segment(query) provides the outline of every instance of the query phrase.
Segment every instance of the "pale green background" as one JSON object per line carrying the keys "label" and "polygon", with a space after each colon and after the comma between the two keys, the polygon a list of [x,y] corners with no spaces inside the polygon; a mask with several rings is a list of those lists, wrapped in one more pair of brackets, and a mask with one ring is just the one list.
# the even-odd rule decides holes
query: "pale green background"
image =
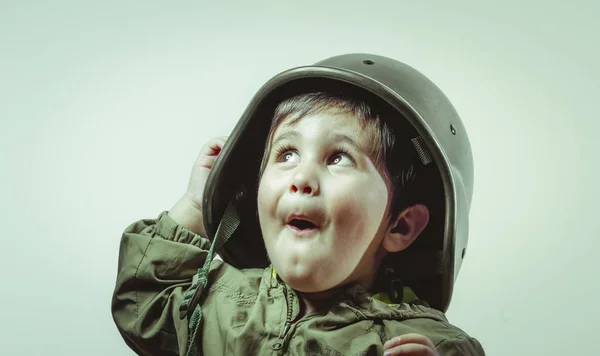
{"label": "pale green background", "polygon": [[228,134],[258,87],[279,71],[347,52],[370,52],[397,58],[423,71],[447,93],[462,116],[472,139],[476,168],[469,249],[448,315],[451,321],[482,341],[489,355],[597,355],[600,233],[597,202],[600,195],[598,165],[599,96],[598,7],[594,1],[572,1],[562,6],[544,1],[467,2],[398,0],[340,1],[243,1],[219,3],[204,1],[110,1],[0,1],[0,136],[1,154],[0,219],[2,288],[1,293],[0,354],[9,355],[132,355],[118,334],[109,314],[120,236],[126,225],[140,218],[152,218],[172,206],[185,189],[191,164],[203,143],[211,137]]}

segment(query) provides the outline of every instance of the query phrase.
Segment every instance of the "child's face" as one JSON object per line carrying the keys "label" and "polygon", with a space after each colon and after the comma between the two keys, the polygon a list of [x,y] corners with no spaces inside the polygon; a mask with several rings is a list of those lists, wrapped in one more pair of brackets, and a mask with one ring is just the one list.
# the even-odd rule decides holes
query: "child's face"
{"label": "child's face", "polygon": [[[268,254],[279,275],[293,288],[305,292],[317,292],[327,290],[342,284],[368,278],[375,272],[376,257],[387,223],[386,218],[390,194],[385,181],[368,156],[369,140],[356,118],[348,115],[324,112],[303,118],[291,126],[286,119],[275,131],[266,166],[260,182],[258,194],[258,208],[260,224]],[[293,222],[294,214],[299,219],[304,219],[313,223],[309,228]]]}

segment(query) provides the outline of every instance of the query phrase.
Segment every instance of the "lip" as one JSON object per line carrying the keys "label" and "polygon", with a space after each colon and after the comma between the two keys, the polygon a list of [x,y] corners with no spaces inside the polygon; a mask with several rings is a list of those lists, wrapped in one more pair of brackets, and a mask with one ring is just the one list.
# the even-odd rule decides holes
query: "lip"
{"label": "lip", "polygon": [[285,223],[289,225],[290,222],[295,219],[301,220],[305,220],[315,225],[317,229],[319,226],[319,225],[315,220],[308,216],[304,214],[301,214],[295,213],[289,215]]}
{"label": "lip", "polygon": [[318,228],[312,228],[302,229],[302,230],[292,225],[288,224],[286,224],[287,228],[291,231],[292,231],[294,235],[305,237],[306,237],[315,233],[318,231]]}
{"label": "lip", "polygon": [[[300,236],[307,236],[313,234],[319,230],[320,226],[319,222],[313,217],[311,217],[305,214],[299,213],[290,214],[286,220],[286,224],[287,228],[291,230],[295,235]],[[295,226],[290,224],[291,221],[296,219],[308,221],[316,226],[313,228],[309,228],[301,229]]]}

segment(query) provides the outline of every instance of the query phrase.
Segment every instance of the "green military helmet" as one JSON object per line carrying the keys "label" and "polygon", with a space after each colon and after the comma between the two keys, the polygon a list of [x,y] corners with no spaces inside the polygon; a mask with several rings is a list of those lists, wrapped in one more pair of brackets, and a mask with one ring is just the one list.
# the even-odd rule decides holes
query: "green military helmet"
{"label": "green military helmet", "polygon": [[428,227],[410,248],[388,256],[382,265],[378,286],[393,286],[409,285],[419,297],[438,310],[446,311],[450,302],[454,284],[464,258],[468,239],[468,221],[473,189],[473,158],[467,133],[457,112],[445,94],[431,81],[420,72],[402,62],[376,55],[355,53],[335,56],[311,65],[299,67],[280,73],[264,84],[250,102],[230,136],[209,175],[203,199],[203,216],[208,237],[215,240],[216,249],[224,261],[238,268],[265,268],[269,263],[257,216],[257,191],[259,170],[275,107],[283,100],[297,94],[309,92],[350,91],[360,93],[361,97],[372,97],[395,114],[382,117],[389,125],[396,125],[402,121],[413,129],[412,146],[420,159],[425,177],[431,186],[425,189],[432,195],[429,205],[431,213]]}

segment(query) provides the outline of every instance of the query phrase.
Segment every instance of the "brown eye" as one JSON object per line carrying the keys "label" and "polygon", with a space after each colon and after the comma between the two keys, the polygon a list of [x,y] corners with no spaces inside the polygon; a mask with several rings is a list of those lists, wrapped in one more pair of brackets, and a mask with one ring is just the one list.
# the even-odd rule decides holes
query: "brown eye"
{"label": "brown eye", "polygon": [[352,159],[349,154],[345,153],[342,152],[335,155],[333,157],[330,162],[330,164],[335,165],[349,166],[353,166],[354,165],[354,161]]}
{"label": "brown eye", "polygon": [[284,162],[296,162],[299,160],[299,156],[298,153],[292,150],[290,150],[282,153],[279,157],[279,161]]}

